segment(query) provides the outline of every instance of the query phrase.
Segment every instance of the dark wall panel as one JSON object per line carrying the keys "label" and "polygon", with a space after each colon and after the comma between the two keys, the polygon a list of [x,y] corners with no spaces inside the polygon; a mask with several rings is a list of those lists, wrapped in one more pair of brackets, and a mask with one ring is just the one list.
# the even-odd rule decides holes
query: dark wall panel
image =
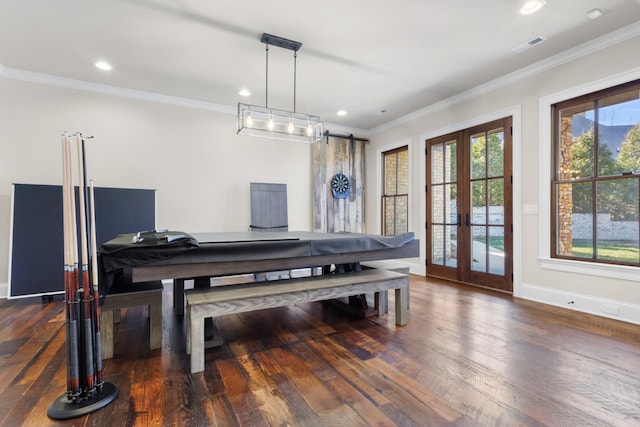
{"label": "dark wall panel", "polygon": [[[43,295],[64,292],[63,226],[62,199],[62,186],[44,185],[14,184],[13,193],[13,217],[11,233],[12,237],[9,285],[9,298],[36,295]],[[155,229],[155,190],[137,189],[107,188],[95,187],[96,231],[98,246],[120,234]]]}

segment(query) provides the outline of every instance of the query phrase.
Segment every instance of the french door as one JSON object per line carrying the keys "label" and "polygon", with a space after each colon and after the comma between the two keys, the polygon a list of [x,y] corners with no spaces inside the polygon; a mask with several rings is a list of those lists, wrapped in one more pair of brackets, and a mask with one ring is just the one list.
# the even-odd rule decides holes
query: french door
{"label": "french door", "polygon": [[512,240],[512,133],[511,118],[509,117],[432,139],[426,141],[427,171],[427,274],[509,292],[513,291]]}

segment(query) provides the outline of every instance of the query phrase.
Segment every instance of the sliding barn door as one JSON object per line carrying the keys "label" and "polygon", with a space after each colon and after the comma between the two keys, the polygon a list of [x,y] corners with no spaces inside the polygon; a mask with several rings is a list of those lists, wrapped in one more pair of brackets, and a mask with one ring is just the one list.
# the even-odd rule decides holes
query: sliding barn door
{"label": "sliding barn door", "polygon": [[[364,166],[364,141],[337,137],[328,137],[312,144],[313,203],[313,231],[326,232],[349,232],[360,233],[364,231],[364,193],[363,188],[365,171]],[[337,197],[332,190],[332,180],[338,176],[348,184],[348,190]]]}

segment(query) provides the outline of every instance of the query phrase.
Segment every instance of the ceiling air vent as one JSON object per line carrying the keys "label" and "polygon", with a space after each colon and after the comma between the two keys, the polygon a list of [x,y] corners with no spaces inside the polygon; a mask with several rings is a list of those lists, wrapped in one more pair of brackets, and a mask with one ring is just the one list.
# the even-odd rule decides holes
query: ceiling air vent
{"label": "ceiling air vent", "polygon": [[519,53],[524,51],[534,46],[535,45],[539,44],[546,40],[546,38],[542,36],[538,36],[522,44],[517,46],[512,49],[515,52]]}

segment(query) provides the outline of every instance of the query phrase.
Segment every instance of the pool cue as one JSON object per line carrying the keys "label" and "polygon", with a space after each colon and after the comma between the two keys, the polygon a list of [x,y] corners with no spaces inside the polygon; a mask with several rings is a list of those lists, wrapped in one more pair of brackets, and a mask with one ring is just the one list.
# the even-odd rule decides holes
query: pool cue
{"label": "pool cue", "polygon": [[78,328],[77,285],[77,253],[76,236],[74,191],[72,170],[71,142],[66,134],[63,139],[64,161],[64,188],[63,192],[64,198],[65,236],[65,265],[67,270],[65,274],[65,287],[67,291],[67,304],[69,312],[68,339],[68,365],[69,377],[68,381],[69,387],[68,393],[72,401],[80,395],[80,382],[78,350]]}
{"label": "pool cue", "polygon": [[89,281],[88,261],[87,216],[85,198],[86,185],[85,178],[84,145],[84,139],[80,133],[76,133],[78,177],[78,195],[80,226],[80,241],[81,263],[79,267],[78,273],[81,277],[83,293],[82,299],[83,305],[82,318],[84,337],[84,345],[85,367],[84,371],[86,383],[86,390],[91,392],[94,388],[94,365],[93,354],[92,305],[90,300],[91,296]]}
{"label": "pool cue", "polygon": [[102,376],[102,353],[100,321],[99,290],[99,285],[97,258],[96,220],[95,219],[95,205],[93,180],[90,180],[89,188],[91,232],[91,266],[93,290],[93,310],[95,333],[94,331],[95,340],[95,344],[94,348],[95,352],[94,357],[96,364],[96,384],[99,388],[103,383]]}
{"label": "pool cue", "polygon": [[71,393],[72,387],[71,372],[72,370],[70,360],[71,360],[70,331],[71,311],[69,302],[70,300],[70,270],[69,265],[68,240],[67,236],[69,227],[68,226],[67,197],[67,186],[68,188],[66,170],[67,166],[66,151],[66,140],[69,136],[64,132],[61,139],[62,157],[62,184],[63,212],[63,243],[64,265],[65,309],[66,320],[65,324],[66,330],[67,364],[67,392]]}

